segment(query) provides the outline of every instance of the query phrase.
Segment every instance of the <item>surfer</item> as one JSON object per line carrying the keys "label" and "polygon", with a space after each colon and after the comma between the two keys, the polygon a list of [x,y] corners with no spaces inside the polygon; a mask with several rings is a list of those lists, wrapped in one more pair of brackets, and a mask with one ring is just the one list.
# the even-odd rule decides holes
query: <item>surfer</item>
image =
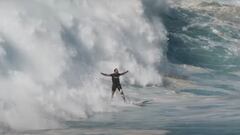
{"label": "surfer", "polygon": [[115,68],[114,71],[114,73],[110,74],[101,73],[102,75],[112,77],[112,95],[111,97],[112,99],[116,90],[117,89],[118,89],[125,103],[126,101],[126,99],[120,83],[120,79],[119,78],[120,76],[125,74],[129,72],[128,71],[122,72],[124,73],[119,73],[117,68]]}

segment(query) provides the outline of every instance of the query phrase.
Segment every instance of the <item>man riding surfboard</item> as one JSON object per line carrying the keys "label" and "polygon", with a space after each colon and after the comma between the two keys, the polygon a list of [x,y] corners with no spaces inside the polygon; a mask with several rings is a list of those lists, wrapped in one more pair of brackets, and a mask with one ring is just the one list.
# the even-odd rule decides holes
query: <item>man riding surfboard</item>
{"label": "man riding surfboard", "polygon": [[116,90],[117,89],[118,89],[125,103],[126,101],[126,99],[123,91],[121,86],[119,77],[127,73],[128,73],[128,71],[122,72],[124,73],[119,73],[117,68],[115,68],[114,71],[114,73],[110,74],[101,73],[102,75],[112,77],[112,95],[111,97],[112,99]]}

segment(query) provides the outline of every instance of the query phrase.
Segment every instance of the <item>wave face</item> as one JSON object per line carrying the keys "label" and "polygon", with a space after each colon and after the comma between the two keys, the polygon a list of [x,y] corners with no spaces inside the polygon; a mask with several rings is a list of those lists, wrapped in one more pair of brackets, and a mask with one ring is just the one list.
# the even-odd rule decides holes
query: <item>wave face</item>
{"label": "wave face", "polygon": [[122,80],[127,81],[131,84],[144,86],[150,84],[161,84],[161,76],[158,72],[158,67],[163,54],[161,49],[166,40],[166,32],[161,22],[147,19],[144,14],[144,10],[141,1],[137,0],[126,1],[92,0],[73,0],[69,1],[61,0],[24,0],[20,1],[16,0],[0,0],[0,7],[0,84],[1,88],[0,95],[0,124],[2,128],[17,129],[32,129],[49,128],[61,126],[60,121],[74,120],[84,118],[92,115],[97,112],[113,111],[108,104],[110,93],[109,87],[110,82],[99,75],[100,72],[112,72],[113,68],[119,67],[121,72],[125,69],[129,69],[128,80]]}
{"label": "wave face", "polygon": [[169,33],[169,42],[167,55],[170,61],[176,63],[185,64],[218,70],[226,70],[230,71],[234,70],[238,70],[240,66],[240,56],[239,47],[240,31],[239,26],[240,18],[239,20],[240,14],[239,15],[240,8],[237,1],[217,1],[213,0],[211,1],[199,0],[199,1],[181,0],[179,1],[171,0],[168,2],[171,3],[167,12],[160,14],[163,18],[164,23]]}

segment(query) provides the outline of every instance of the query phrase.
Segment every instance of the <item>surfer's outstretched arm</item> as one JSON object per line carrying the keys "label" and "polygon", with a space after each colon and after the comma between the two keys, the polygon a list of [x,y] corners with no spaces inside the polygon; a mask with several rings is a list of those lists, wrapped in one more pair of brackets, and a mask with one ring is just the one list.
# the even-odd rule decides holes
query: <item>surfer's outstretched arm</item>
{"label": "surfer's outstretched arm", "polygon": [[122,73],[119,74],[122,75],[123,75],[129,72],[128,70]]}
{"label": "surfer's outstretched arm", "polygon": [[111,76],[111,74],[101,73],[102,75],[107,76]]}

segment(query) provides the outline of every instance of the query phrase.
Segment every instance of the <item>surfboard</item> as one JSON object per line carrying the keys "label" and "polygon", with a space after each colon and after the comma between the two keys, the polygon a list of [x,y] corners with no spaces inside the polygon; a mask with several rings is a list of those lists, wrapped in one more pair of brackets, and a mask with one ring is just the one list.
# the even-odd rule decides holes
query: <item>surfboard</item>
{"label": "surfboard", "polygon": [[141,100],[143,101],[132,102],[133,105],[141,106],[141,107],[146,105],[151,101],[149,100]]}

